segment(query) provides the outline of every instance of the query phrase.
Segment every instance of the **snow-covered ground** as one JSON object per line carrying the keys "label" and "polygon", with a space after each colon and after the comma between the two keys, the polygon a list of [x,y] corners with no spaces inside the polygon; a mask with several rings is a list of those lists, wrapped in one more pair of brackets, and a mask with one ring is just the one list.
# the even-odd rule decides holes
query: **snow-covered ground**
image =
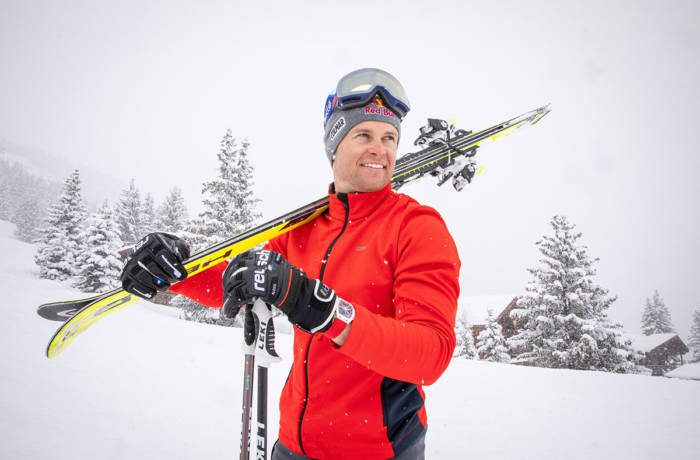
{"label": "snow-covered ground", "polygon": [[667,377],[675,378],[688,379],[700,381],[700,362],[696,362],[683,365],[666,374]]}
{"label": "snow-covered ground", "polygon": [[[0,389],[0,459],[236,459],[239,445],[242,363],[240,330],[184,322],[145,302],[135,304],[93,326],[54,361],[44,358],[45,345],[58,325],[36,316],[35,307],[42,302],[74,297],[78,293],[58,283],[34,278],[33,247],[10,238],[11,226],[0,221],[0,252],[10,261],[0,268],[3,320]],[[429,418],[427,449],[429,459],[657,459],[700,459],[700,382],[643,376],[540,369],[455,359],[440,381],[427,389]],[[280,335],[278,349],[287,361],[270,369],[270,407],[271,442],[278,422],[276,401],[288,372],[291,336]]]}

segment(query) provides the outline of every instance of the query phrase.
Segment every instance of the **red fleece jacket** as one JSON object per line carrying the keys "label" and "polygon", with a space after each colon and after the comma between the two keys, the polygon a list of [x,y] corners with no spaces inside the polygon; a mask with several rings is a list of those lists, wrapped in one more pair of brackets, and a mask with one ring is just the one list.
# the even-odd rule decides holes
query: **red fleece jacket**
{"label": "red fleece jacket", "polygon": [[[322,334],[311,335],[294,328],[294,362],[280,399],[280,439],[289,449],[312,458],[362,458],[366,460],[394,457],[427,424],[422,385],[434,383],[449,364],[455,344],[454,325],[459,288],[458,281],[460,262],[454,242],[437,212],[405,195],[395,193],[388,186],[377,192],[349,194],[330,194],[330,210],[314,221],[270,241],[267,247],[280,253],[312,278],[320,278],[341,297],[355,306],[356,314],[349,337],[340,348]],[[224,263],[174,286],[173,290],[210,306],[220,307],[222,302],[221,274],[226,267]]]}

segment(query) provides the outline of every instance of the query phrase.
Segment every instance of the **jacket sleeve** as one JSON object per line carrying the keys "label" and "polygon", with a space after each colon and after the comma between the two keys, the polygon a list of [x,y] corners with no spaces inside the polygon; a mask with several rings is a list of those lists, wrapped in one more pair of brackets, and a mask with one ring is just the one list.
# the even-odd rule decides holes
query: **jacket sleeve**
{"label": "jacket sleeve", "polygon": [[395,311],[394,318],[377,315],[362,307],[358,308],[347,339],[338,350],[380,374],[395,379],[417,384],[433,384],[449,364],[456,342],[454,328],[459,292],[459,276],[460,262],[455,244],[439,214],[431,208],[422,206],[408,214],[402,223],[398,239],[393,296]]}
{"label": "jacket sleeve", "polygon": [[173,285],[169,290],[173,292],[187,297],[199,303],[208,307],[219,308],[223,305],[223,295],[222,276],[229,262],[225,261]]}
{"label": "jacket sleeve", "polygon": [[[190,277],[185,280],[174,285],[170,289],[171,291],[189,298],[203,305],[214,308],[221,308],[223,304],[223,290],[222,279],[223,273],[228,265],[228,261],[224,261],[208,269]],[[286,239],[285,234],[268,242],[264,248],[279,252],[285,255],[284,246]]]}

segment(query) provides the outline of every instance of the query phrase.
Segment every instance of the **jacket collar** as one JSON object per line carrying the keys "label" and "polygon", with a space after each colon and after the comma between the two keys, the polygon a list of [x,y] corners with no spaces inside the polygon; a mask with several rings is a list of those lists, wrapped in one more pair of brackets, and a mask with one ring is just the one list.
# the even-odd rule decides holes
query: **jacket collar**
{"label": "jacket collar", "polygon": [[350,220],[360,219],[369,215],[379,208],[382,203],[392,201],[397,196],[391,187],[391,183],[388,183],[385,187],[380,190],[371,192],[335,193],[334,183],[329,186],[329,216],[335,219],[344,220],[346,215],[346,206],[349,207],[350,214],[349,216]]}

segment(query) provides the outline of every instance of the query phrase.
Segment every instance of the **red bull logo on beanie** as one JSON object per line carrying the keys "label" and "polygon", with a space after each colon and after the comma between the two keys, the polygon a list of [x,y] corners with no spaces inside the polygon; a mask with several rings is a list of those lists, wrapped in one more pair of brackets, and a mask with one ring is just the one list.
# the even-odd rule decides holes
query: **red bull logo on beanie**
{"label": "red bull logo on beanie", "polygon": [[364,107],[364,113],[368,115],[380,115],[385,116],[391,118],[395,118],[396,116],[391,110],[383,106],[380,99],[376,99],[372,103]]}

